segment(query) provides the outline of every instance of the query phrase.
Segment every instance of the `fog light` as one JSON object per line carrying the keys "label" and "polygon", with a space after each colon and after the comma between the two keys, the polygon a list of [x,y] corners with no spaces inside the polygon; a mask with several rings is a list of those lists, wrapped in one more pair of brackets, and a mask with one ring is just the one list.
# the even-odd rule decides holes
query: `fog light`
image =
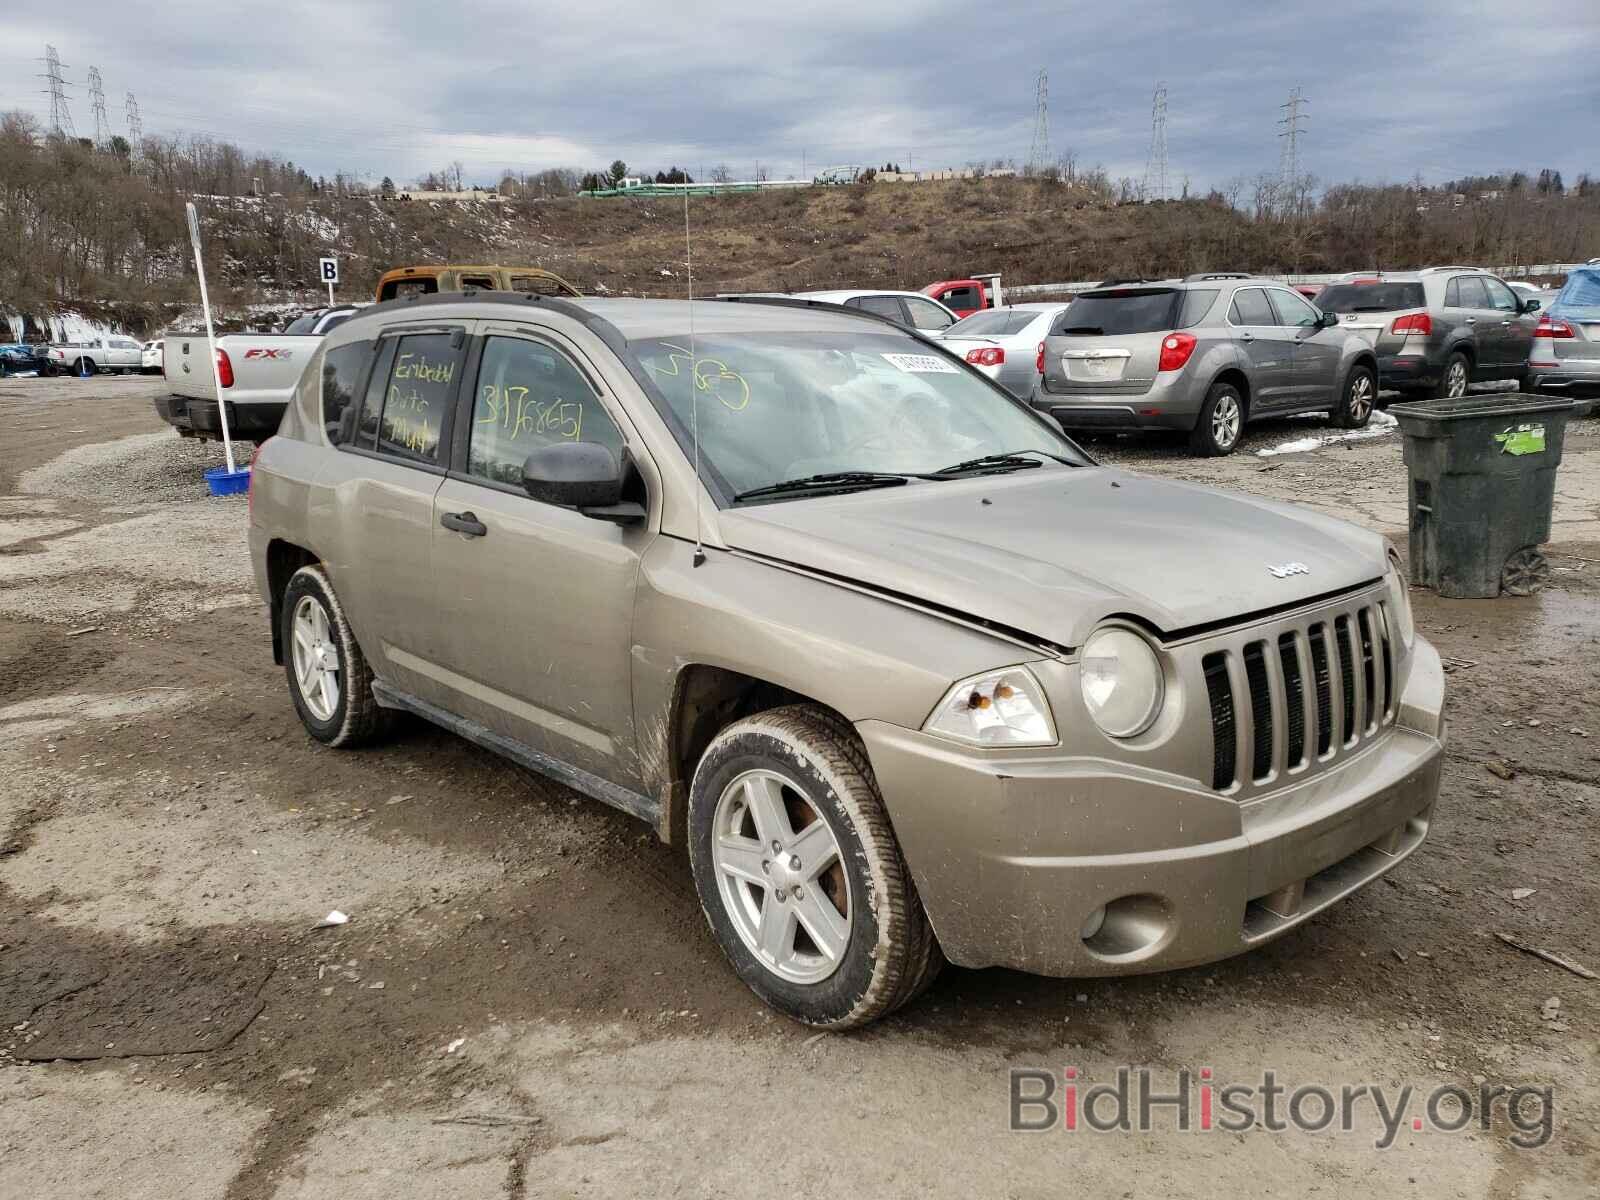
{"label": "fog light", "polygon": [[1175,913],[1165,898],[1151,894],[1136,894],[1117,898],[1099,910],[1092,934],[1086,922],[1082,939],[1086,949],[1097,958],[1115,961],[1131,961],[1151,956],[1168,943],[1176,931]]}
{"label": "fog light", "polygon": [[1101,929],[1104,923],[1106,915],[1106,907],[1102,905],[1089,914],[1084,921],[1080,931],[1080,938],[1086,941],[1094,937]]}

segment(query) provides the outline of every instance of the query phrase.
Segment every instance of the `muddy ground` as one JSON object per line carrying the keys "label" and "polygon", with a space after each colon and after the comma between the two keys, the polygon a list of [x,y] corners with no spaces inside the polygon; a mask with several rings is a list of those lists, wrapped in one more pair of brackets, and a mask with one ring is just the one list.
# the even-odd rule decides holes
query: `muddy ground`
{"label": "muddy ground", "polygon": [[[1415,594],[1419,625],[1451,663],[1449,760],[1430,842],[1383,881],[1259,952],[1210,967],[1142,979],[1061,981],[950,969],[914,1008],[863,1033],[822,1038],[770,1014],[735,980],[704,928],[683,860],[617,812],[519,775],[450,736],[415,724],[386,747],[352,754],[317,747],[297,726],[248,574],[243,499],[209,499],[199,477],[218,452],[175,439],[149,409],[159,380],[0,382],[0,1197],[414,1197],[799,1194],[1138,1195],[1235,1192],[1300,1196],[1480,1195],[1551,1198],[1595,1194],[1600,985],[1502,944],[1496,930],[1600,970],[1600,420],[1569,436],[1552,552],[1553,585],[1539,597],[1464,603]],[[1183,1067],[1226,1081],[1413,1085],[1417,1098],[1440,1083],[1550,1086],[1555,1135],[1540,1149],[1517,1149],[1504,1116],[1459,1134],[1404,1127],[1390,1149],[1374,1149],[1382,1122],[1363,1109],[1355,1133],[1185,1132],[1008,1134],[1008,1067],[1077,1068],[1083,1081],[1107,1081],[1120,1063],[1151,1066],[1159,1085]],[[1255,452],[1331,430],[1303,419],[1253,429],[1235,457],[1201,463],[1170,442],[1096,441],[1090,448],[1119,464],[1301,502],[1404,538],[1404,469],[1393,433],[1264,459]],[[351,914],[345,927],[313,928],[333,908]]]}

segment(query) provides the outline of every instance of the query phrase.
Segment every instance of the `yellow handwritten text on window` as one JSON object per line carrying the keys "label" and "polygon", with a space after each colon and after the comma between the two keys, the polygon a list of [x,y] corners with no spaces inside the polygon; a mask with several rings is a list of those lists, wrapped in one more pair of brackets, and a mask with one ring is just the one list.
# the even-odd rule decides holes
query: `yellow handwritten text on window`
{"label": "yellow handwritten text on window", "polygon": [[650,364],[649,369],[655,374],[665,377],[676,377],[680,375],[680,362],[692,362],[696,390],[710,394],[731,411],[742,411],[748,406],[751,397],[749,385],[745,378],[722,361],[707,357],[692,357],[689,350],[675,344],[662,342],[673,352],[668,355],[670,369]]}
{"label": "yellow handwritten text on window", "polygon": [[510,440],[542,436],[576,441],[582,438],[583,403],[558,397],[543,401],[530,395],[530,389],[524,386],[486,384],[481,389],[477,425],[492,425]]}
{"label": "yellow handwritten text on window", "polygon": [[430,361],[424,353],[408,351],[400,354],[396,362],[393,373],[393,380],[419,380],[439,384],[448,384],[452,380],[455,363],[454,359],[443,361]]}

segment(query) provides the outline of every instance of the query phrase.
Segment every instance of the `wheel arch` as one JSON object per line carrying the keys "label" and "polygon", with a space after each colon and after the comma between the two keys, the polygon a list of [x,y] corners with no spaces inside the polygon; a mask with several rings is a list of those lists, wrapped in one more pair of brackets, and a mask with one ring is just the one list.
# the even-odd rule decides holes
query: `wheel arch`
{"label": "wheel arch", "polygon": [[303,567],[321,562],[320,557],[308,549],[285,539],[272,539],[267,545],[265,554],[269,597],[273,658],[276,665],[283,665],[283,650],[281,628],[282,601],[288,585],[295,573]]}
{"label": "wheel arch", "polygon": [[1207,385],[1207,393],[1220,382],[1232,385],[1240,394],[1244,417],[1248,419],[1253,399],[1248,374],[1236,363],[1230,363],[1215,374]]}

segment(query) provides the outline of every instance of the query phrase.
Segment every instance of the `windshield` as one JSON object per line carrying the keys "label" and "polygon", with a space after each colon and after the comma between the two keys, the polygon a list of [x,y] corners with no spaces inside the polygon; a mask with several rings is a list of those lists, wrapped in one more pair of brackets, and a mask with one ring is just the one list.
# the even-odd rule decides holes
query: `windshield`
{"label": "windshield", "polygon": [[1365,284],[1333,284],[1322,290],[1316,298],[1316,305],[1324,311],[1341,314],[1367,312],[1382,312],[1427,307],[1423,285],[1419,282],[1380,282]]}
{"label": "windshield", "polygon": [[1600,316],[1600,270],[1590,269],[1579,269],[1572,272],[1556,299],[1552,307],[1576,316]]}
{"label": "windshield", "polygon": [[1060,321],[1059,333],[1068,336],[1124,335],[1167,331],[1175,329],[1177,290],[1140,288],[1115,290],[1085,294],[1074,300]]}
{"label": "windshield", "polygon": [[301,316],[289,324],[282,332],[287,335],[292,334],[296,335],[310,333],[318,318],[318,312],[311,312]]}
{"label": "windshield", "polygon": [[[835,472],[929,473],[981,456],[1033,449],[1086,464],[1090,461],[1054,427],[975,372],[909,335],[842,330],[819,332],[755,332],[698,338],[693,369],[687,336],[630,341],[632,354],[667,406],[663,413],[687,455],[693,456],[692,427],[698,418],[702,474],[723,503],[747,492],[789,480]],[[697,382],[695,406],[689,384],[691,375]]]}
{"label": "windshield", "polygon": [[1002,310],[981,311],[955,323],[945,330],[942,336],[949,338],[974,337],[1002,337],[1017,334],[1042,316],[1042,312],[1031,310]]}

